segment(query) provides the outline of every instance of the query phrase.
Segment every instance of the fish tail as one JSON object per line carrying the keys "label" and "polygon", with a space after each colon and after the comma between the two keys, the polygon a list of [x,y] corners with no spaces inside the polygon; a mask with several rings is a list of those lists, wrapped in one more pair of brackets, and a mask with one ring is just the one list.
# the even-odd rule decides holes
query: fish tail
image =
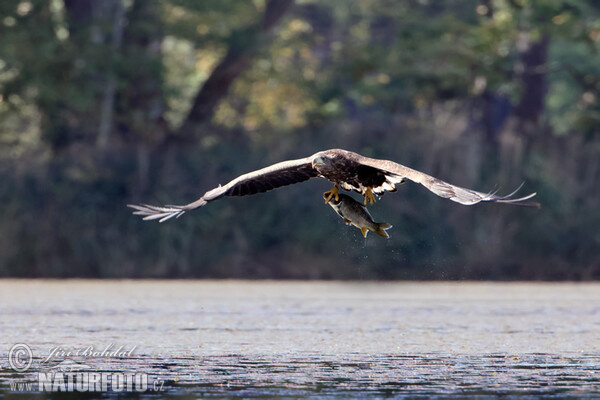
{"label": "fish tail", "polygon": [[387,239],[389,236],[386,230],[392,228],[392,225],[391,225],[387,223],[377,223],[376,226],[376,230],[374,230],[374,233]]}

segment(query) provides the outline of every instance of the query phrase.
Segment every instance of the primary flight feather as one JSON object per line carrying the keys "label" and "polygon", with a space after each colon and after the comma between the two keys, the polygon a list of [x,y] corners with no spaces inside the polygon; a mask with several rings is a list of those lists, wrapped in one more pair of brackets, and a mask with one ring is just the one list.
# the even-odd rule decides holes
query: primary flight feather
{"label": "primary flight feather", "polygon": [[333,198],[339,200],[339,187],[345,190],[358,192],[365,197],[364,204],[375,202],[374,194],[381,195],[387,192],[396,191],[396,184],[409,180],[420,184],[439,196],[466,205],[473,205],[480,202],[494,202],[539,207],[539,203],[529,201],[536,193],[517,198],[512,198],[522,185],[509,195],[499,197],[495,192],[485,193],[457,186],[392,161],[369,158],[356,153],[340,149],[329,149],[305,158],[285,161],[241,175],[228,183],[208,191],[197,200],[186,205],[161,207],[143,204],[139,205],[127,205],[135,210],[134,214],[143,216],[143,220],[157,220],[163,222],[174,217],[178,218],[184,213],[226,196],[244,196],[268,191],[279,187],[302,182],[314,177],[322,177],[334,183],[334,187],[324,194],[326,204]]}

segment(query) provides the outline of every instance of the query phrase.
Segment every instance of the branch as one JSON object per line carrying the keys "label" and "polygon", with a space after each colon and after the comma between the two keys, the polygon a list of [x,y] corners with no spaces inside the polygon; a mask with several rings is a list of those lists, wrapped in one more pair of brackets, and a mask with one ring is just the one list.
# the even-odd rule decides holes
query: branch
{"label": "branch", "polygon": [[241,33],[246,46],[232,45],[224,58],[217,66],[194,98],[190,111],[178,131],[179,135],[190,135],[198,125],[210,120],[218,103],[227,93],[234,80],[247,68],[259,45],[263,43],[260,39],[270,32],[291,6],[295,0],[268,0],[262,20],[259,25],[252,29]]}

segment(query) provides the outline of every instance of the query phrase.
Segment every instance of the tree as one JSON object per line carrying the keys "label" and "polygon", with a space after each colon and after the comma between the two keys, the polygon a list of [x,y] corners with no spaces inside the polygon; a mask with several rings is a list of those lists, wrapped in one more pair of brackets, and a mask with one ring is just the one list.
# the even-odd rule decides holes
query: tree
{"label": "tree", "polygon": [[252,57],[259,46],[264,46],[269,33],[286,12],[293,5],[293,0],[269,0],[266,5],[262,20],[254,27],[240,31],[234,33],[230,41],[231,46],[223,59],[214,70],[194,99],[190,110],[179,130],[179,134],[191,135],[197,130],[198,126],[210,120],[218,103],[227,93],[229,88],[235,79],[248,67]]}

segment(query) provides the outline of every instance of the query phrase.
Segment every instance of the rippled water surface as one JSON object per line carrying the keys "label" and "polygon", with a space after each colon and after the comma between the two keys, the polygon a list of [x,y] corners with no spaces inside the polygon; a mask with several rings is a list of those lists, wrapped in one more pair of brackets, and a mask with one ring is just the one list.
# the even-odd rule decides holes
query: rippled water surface
{"label": "rippled water surface", "polygon": [[[51,370],[65,362],[87,365],[89,371],[147,373],[152,382],[159,382],[166,396],[191,398],[414,397],[429,396],[441,398],[457,395],[519,397],[600,398],[600,284],[384,283],[192,281],[48,281],[0,280],[0,327],[1,331],[0,396],[14,396],[15,382],[36,382],[37,372]],[[8,362],[9,349],[16,343],[28,344],[33,355],[32,365],[26,372],[15,372]],[[106,349],[128,351],[120,356],[99,354]],[[52,394],[34,392],[33,396],[44,397]],[[157,396],[148,390],[143,396]]]}

